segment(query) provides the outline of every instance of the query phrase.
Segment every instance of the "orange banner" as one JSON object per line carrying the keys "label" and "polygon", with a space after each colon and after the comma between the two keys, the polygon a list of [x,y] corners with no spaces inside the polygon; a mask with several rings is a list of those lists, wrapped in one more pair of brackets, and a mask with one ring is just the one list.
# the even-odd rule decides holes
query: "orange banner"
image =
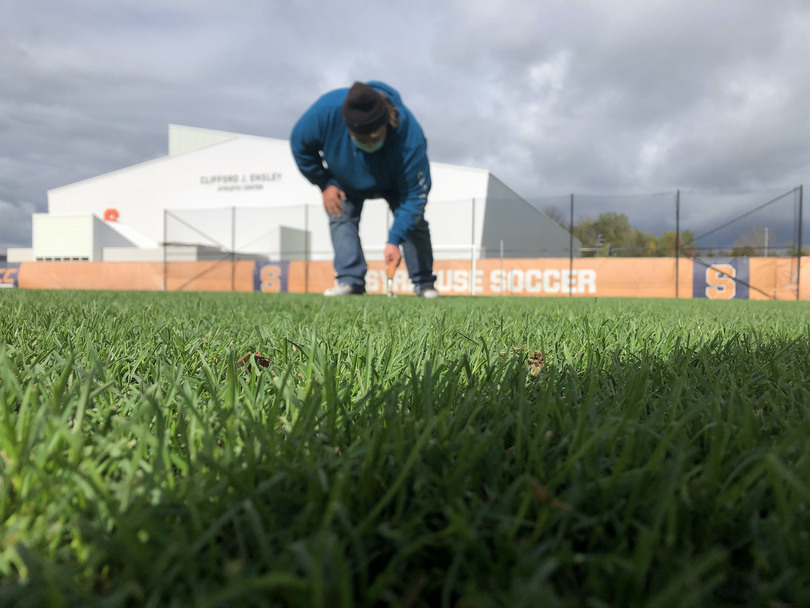
{"label": "orange banner", "polygon": [[[605,258],[575,258],[572,263],[567,258],[537,259],[436,260],[434,266],[437,290],[444,295],[481,295],[675,298],[681,298],[704,297],[715,292],[718,298],[745,297],[752,299],[796,300],[799,269],[796,258],[740,258],[749,269],[744,283],[734,283],[735,289],[710,285],[712,280],[734,282],[733,269],[713,268],[715,276],[709,277],[704,265],[695,265],[691,260],[681,259],[678,263],[672,258]],[[214,291],[320,293],[334,285],[333,264],[327,261],[309,262],[298,261],[260,264],[246,260],[213,262],[87,262],[27,262],[9,265],[5,272],[8,285],[31,289]],[[367,292],[379,294],[385,293],[387,273],[383,261],[370,261],[366,280]],[[403,295],[414,293],[404,263],[394,273],[393,292]],[[806,256],[802,261],[800,300],[810,300],[810,265]],[[692,292],[696,288],[701,290],[699,295]]]}
{"label": "orange banner", "polygon": [[[761,258],[750,258],[750,268],[751,288],[749,298],[753,300],[773,299],[782,300],[797,300],[797,282],[799,278],[797,259],[793,258],[759,257]],[[807,262],[809,258],[803,257],[802,261],[801,286],[799,295],[801,300],[810,299],[810,276],[805,275],[810,272],[810,266]]]}
{"label": "orange banner", "polygon": [[[551,258],[547,259],[489,259],[475,261],[435,260],[434,271],[437,276],[436,287],[442,295],[491,295],[607,297],[622,296],[651,297],[675,297],[675,260],[667,258],[579,258],[570,263],[568,258]],[[321,292],[334,284],[334,274],[331,262],[309,262],[307,287],[310,292]],[[367,293],[384,294],[386,282],[386,269],[383,261],[369,261],[366,279]],[[680,260],[678,267],[679,280],[678,297],[692,298],[692,265],[690,260]],[[394,274],[394,292],[398,294],[413,294],[413,289],[403,263]],[[291,262],[289,290],[298,292],[305,291],[302,278],[306,262]]]}
{"label": "orange banner", "polygon": [[39,262],[21,263],[19,273],[19,288],[32,289],[125,290],[159,291],[165,289],[171,291],[237,291],[248,292],[254,290],[253,275],[254,261],[203,262],[170,262],[165,265],[159,262]]}

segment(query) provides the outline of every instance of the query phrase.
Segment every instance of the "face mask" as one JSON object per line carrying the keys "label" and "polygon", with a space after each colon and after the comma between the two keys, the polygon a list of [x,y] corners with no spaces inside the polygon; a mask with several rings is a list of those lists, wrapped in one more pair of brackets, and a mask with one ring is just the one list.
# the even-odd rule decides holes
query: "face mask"
{"label": "face mask", "polygon": [[358,141],[352,137],[352,141],[357,148],[367,153],[373,153],[379,150],[383,145],[386,139],[383,139],[373,144],[369,145],[364,144]]}

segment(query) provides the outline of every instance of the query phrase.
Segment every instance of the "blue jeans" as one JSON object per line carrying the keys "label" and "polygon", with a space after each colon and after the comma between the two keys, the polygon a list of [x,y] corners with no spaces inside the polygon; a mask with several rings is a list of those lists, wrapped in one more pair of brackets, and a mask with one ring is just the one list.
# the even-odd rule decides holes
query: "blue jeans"
{"label": "blue jeans", "polygon": [[[329,217],[331,237],[334,250],[334,266],[338,283],[349,284],[355,287],[365,289],[365,278],[367,267],[359,236],[359,224],[364,201],[348,198],[343,201],[344,211],[338,218]],[[423,217],[410,231],[407,239],[402,245],[403,255],[410,278],[416,289],[434,286],[436,278],[433,272],[433,254],[428,223]],[[393,212],[398,206],[398,202],[387,200],[389,206]]]}

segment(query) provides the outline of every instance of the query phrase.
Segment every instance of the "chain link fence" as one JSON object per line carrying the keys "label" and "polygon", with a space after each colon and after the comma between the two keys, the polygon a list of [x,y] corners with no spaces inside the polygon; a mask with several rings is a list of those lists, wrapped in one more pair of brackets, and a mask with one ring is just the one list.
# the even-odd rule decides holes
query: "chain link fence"
{"label": "chain link fence", "polygon": [[[430,223],[435,259],[469,263],[469,293],[476,294],[477,262],[496,259],[501,263],[493,275],[492,292],[510,293],[510,270],[513,259],[568,258],[569,277],[574,276],[574,260],[582,258],[674,258],[675,297],[679,291],[678,259],[687,259],[708,268],[719,258],[777,257],[791,259],[791,276],[795,275],[797,299],[802,255],[808,254],[803,227],[803,188],[749,192],[680,191],[646,194],[620,195],[576,194],[523,200],[530,212],[530,221],[509,222],[509,214],[499,212],[515,202],[488,199],[429,202],[426,217]],[[197,260],[211,262],[202,273],[222,274],[243,260],[298,261],[331,261],[333,255],[326,214],[320,204],[261,207],[238,207],[168,210],[164,214],[164,283],[166,289],[183,290],[191,281],[172,277],[172,262]],[[385,201],[376,200],[365,203],[359,230],[368,263],[381,261],[385,238],[393,218]]]}
{"label": "chain link fence", "polygon": [[[803,188],[799,186],[788,190],[728,193],[718,192],[680,191],[651,194],[625,195],[577,195],[532,199],[532,204],[546,211],[580,238],[583,244],[581,251],[583,256],[610,255],[616,257],[673,257],[677,252],[681,255],[786,256],[795,256],[802,245],[802,204]],[[677,232],[681,238],[676,241],[674,236]]]}

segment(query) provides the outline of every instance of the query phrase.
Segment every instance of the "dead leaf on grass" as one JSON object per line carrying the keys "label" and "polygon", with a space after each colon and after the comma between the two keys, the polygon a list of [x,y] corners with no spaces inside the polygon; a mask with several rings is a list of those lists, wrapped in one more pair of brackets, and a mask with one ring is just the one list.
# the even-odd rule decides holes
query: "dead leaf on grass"
{"label": "dead leaf on grass", "polygon": [[569,511],[573,509],[571,505],[552,496],[548,489],[535,478],[533,477],[529,477],[529,484],[533,495],[543,504],[557,509]]}
{"label": "dead leaf on grass", "polygon": [[[521,345],[517,347],[512,347],[511,350],[517,358],[521,357],[523,353],[526,353],[528,365],[529,365],[529,374],[533,376],[537,376],[545,365],[545,356],[541,351],[524,349],[523,342]],[[502,354],[509,351],[501,351]]]}
{"label": "dead leaf on grass", "polygon": [[247,370],[251,369],[251,356],[259,368],[266,368],[270,366],[272,362],[270,358],[263,356],[261,352],[254,353],[249,353],[238,359],[237,364],[240,366],[246,367]]}
{"label": "dead leaf on grass", "polygon": [[533,351],[528,354],[529,370],[532,375],[538,375],[542,369],[544,365],[544,356],[542,352],[538,351]]}

